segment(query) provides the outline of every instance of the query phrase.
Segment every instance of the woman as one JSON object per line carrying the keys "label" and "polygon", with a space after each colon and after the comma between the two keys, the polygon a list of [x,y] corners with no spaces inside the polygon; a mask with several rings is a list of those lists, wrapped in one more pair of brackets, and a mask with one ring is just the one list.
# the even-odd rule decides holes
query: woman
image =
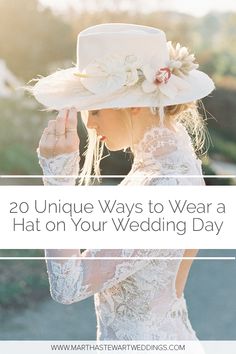
{"label": "woman", "polygon": [[[187,49],[178,45],[174,47],[167,42],[163,32],[154,28],[128,24],[103,24],[86,29],[79,34],[78,39],[77,67],[60,71],[38,81],[33,90],[36,99],[49,108],[60,110],[56,120],[50,121],[42,136],[38,151],[41,166],[45,175],[64,175],[64,177],[44,178],[44,184],[75,184],[75,178],[66,176],[77,176],[79,171],[79,139],[77,133],[77,110],[81,112],[89,134],[89,142],[84,167],[80,175],[82,183],[88,183],[93,166],[96,175],[99,175],[99,164],[102,154],[102,145],[113,151],[130,148],[134,156],[132,168],[126,178],[122,181],[122,185],[144,185],[203,184],[200,162],[197,158],[185,126],[194,132],[198,147],[202,140],[203,124],[196,107],[196,101],[209,94],[214,89],[214,84],[208,76],[197,69],[194,56],[189,54]],[[170,249],[170,250],[128,249],[124,250],[87,250],[81,253],[80,250],[46,250],[46,257],[68,257],[68,260],[46,260],[52,295],[55,300],[67,304],[82,300],[94,294],[98,326],[97,338],[103,340],[197,340],[196,335],[190,324],[183,292],[192,261],[180,257],[196,256],[197,250]],[[115,257],[105,261],[101,257]],[[200,176],[193,179],[189,175]],[[150,260],[141,258],[150,256]],[[167,257],[160,260],[156,257]]]}

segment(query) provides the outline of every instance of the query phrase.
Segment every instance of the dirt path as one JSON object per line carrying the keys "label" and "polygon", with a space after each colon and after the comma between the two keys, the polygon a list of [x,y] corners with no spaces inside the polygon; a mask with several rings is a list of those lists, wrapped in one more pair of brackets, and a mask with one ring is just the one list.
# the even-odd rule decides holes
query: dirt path
{"label": "dirt path", "polygon": [[68,306],[59,304],[52,300],[48,300],[36,305],[32,308],[16,313],[0,313],[1,317],[0,332],[0,339],[9,340],[87,340],[91,340],[95,339],[95,334],[96,330],[94,309],[93,308],[93,298]]}

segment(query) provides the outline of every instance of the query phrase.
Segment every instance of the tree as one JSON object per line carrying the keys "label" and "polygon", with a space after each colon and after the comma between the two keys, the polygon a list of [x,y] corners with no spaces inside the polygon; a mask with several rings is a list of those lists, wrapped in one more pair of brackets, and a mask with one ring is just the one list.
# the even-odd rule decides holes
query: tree
{"label": "tree", "polygon": [[8,66],[17,76],[27,80],[30,79],[39,73],[43,74],[47,73],[48,64],[54,61],[61,62],[66,59],[73,60],[75,56],[74,49],[74,42],[69,24],[64,23],[60,17],[53,16],[52,10],[40,8],[38,4],[37,0],[22,0],[18,1],[12,0],[0,0],[0,57],[6,60]]}

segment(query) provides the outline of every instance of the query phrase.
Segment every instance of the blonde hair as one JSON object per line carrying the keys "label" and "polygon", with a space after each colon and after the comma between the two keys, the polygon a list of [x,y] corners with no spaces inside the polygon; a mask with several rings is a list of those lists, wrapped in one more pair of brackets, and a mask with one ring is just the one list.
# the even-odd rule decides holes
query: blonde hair
{"label": "blonde hair", "polygon": [[[87,126],[88,116],[89,112],[84,110],[85,111],[81,111],[81,117],[84,124],[86,128],[88,133],[86,150],[84,154],[85,158],[84,164],[82,170],[80,174],[80,180],[79,184],[81,185],[83,184],[88,185],[91,183],[92,175],[93,174],[96,176],[100,176],[100,161],[104,158],[103,156],[104,146],[104,142],[101,142],[97,139],[96,130],[87,128]],[[100,182],[99,178],[97,178],[98,182]]]}
{"label": "blonde hair", "polygon": [[[198,110],[198,106],[197,102],[191,102],[191,103],[168,106],[164,107],[164,116],[170,120],[175,121],[180,123],[184,126],[191,137],[194,149],[197,154],[203,153],[204,149],[205,140],[206,134],[206,127],[205,120],[200,114]],[[99,175],[100,177],[100,164],[101,160],[109,155],[103,156],[104,148],[104,142],[100,142],[97,138],[96,133],[94,129],[89,129],[86,127],[89,113],[88,111],[81,111],[81,117],[84,124],[88,132],[87,148],[84,154],[85,156],[85,160],[80,176],[80,180],[79,184],[82,185],[83,184],[88,185],[92,183],[96,180],[100,182]],[[153,115],[159,115],[159,107],[150,107],[150,111],[151,111]],[[94,174],[96,178],[91,176]],[[124,112],[127,111],[123,108]]]}
{"label": "blonde hair", "polygon": [[[182,124],[186,129],[191,138],[194,149],[197,155],[202,155],[205,151],[204,149],[207,135],[206,116],[203,117],[199,112],[198,107],[198,102],[191,102],[191,103],[175,105],[165,107],[165,115],[169,116],[171,120],[174,119],[178,122]],[[202,106],[204,114],[205,112],[203,104],[200,100],[199,103]]]}

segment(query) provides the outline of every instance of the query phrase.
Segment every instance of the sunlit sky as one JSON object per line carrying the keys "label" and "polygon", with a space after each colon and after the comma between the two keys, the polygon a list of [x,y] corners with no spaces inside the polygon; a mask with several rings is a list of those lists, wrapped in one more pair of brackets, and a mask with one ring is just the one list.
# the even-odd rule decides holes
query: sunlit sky
{"label": "sunlit sky", "polygon": [[38,0],[44,5],[46,5],[58,11],[65,11],[70,5],[74,8],[79,10],[82,4],[83,7],[85,4],[88,9],[93,9],[95,3],[97,3],[96,8],[101,8],[101,4],[105,4],[107,8],[114,3],[121,5],[123,9],[132,8],[138,8],[142,11],[166,10],[175,11],[186,13],[197,16],[201,16],[211,11],[232,11],[236,12],[236,0],[199,0],[195,1],[187,0],[124,0],[117,0],[113,2],[112,0],[45,0]]}

